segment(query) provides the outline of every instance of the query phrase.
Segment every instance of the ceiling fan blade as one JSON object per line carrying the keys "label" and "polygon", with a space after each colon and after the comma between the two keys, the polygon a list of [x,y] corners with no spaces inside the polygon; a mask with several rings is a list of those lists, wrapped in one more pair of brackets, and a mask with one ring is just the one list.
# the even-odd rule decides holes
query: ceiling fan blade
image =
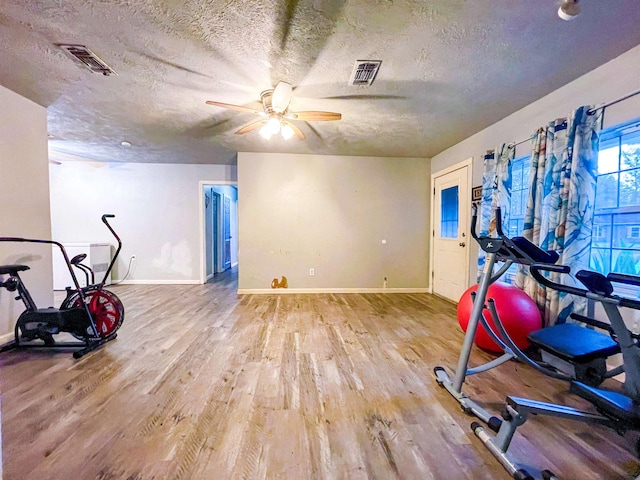
{"label": "ceiling fan blade", "polygon": [[288,107],[292,97],[292,87],[290,84],[280,81],[276,86],[273,91],[271,99],[271,106],[273,110],[280,113],[285,112]]}
{"label": "ceiling fan blade", "polygon": [[294,124],[290,122],[287,122],[286,124],[291,127],[295,135],[298,139],[303,140],[306,138],[303,132]]}
{"label": "ceiling fan blade", "polygon": [[263,116],[267,114],[263,111],[259,111],[252,108],[242,106],[238,105],[230,104],[214,101],[206,101],[206,104],[239,111],[248,112]]}
{"label": "ceiling fan blade", "polygon": [[339,120],[343,117],[340,113],[317,111],[303,111],[301,112],[290,112],[285,115],[285,118],[287,118],[304,121],[330,121]]}
{"label": "ceiling fan blade", "polygon": [[247,133],[263,126],[267,124],[267,120],[259,120],[257,121],[246,125],[235,132],[235,134],[239,135]]}

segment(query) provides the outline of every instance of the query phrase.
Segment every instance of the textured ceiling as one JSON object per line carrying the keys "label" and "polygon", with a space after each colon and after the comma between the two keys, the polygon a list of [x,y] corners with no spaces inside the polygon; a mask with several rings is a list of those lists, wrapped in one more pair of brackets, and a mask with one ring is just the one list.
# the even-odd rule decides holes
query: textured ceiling
{"label": "textured ceiling", "polygon": [[[103,161],[211,163],[234,163],[237,151],[284,152],[349,155],[430,157],[635,46],[640,44],[640,3],[636,0],[582,0],[583,13],[571,23],[562,21],[556,16],[557,0],[191,0],[173,1],[151,0],[2,0],[0,7],[0,84],[47,108],[52,159],[83,157]],[[259,108],[260,91],[273,87],[280,80],[295,86],[291,110],[323,110],[343,113],[341,121],[297,123],[307,140],[262,140],[257,131],[235,136],[234,131],[256,119],[254,114],[205,105],[207,99]],[[56,47],[57,43],[85,44],[119,74],[107,77],[89,72]],[[382,59],[382,67],[373,86],[353,87],[347,84],[356,59]],[[124,140],[131,142],[130,149],[119,145]]]}

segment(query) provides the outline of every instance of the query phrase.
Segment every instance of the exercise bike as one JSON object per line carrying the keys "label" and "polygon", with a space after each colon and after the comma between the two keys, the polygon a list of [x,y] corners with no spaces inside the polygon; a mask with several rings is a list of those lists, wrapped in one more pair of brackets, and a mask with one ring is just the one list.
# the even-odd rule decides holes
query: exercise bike
{"label": "exercise bike", "polygon": [[[115,217],[111,214],[104,214],[102,220],[117,241],[118,246],[101,282],[95,283],[93,271],[81,262],[86,258],[85,254],[78,255],[70,260],[63,245],[57,241],[11,237],[0,237],[0,242],[24,242],[56,245],[62,254],[74,285],[66,288],[66,296],[59,308],[38,308],[22,279],[19,273],[30,269],[28,265],[0,265],[0,276],[8,275],[7,279],[0,282],[0,286],[11,292],[17,291],[16,300],[22,300],[26,310],[19,316],[14,329],[15,341],[5,349],[30,347],[76,349],[72,356],[77,359],[116,338],[117,332],[124,320],[124,306],[117,296],[103,287],[116,261],[122,247],[122,241],[106,219]],[[57,342],[53,336],[65,331],[80,341],[77,342]],[[74,267],[83,271],[86,277],[86,286],[81,287],[74,271]]]}

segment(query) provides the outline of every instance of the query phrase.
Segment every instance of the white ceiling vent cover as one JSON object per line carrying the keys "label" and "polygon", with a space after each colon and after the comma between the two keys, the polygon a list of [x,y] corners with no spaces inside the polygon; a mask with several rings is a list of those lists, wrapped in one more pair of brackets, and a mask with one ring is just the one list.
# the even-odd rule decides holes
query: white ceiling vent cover
{"label": "white ceiling vent cover", "polygon": [[69,55],[81,63],[95,73],[99,73],[106,76],[113,75],[117,75],[117,73],[88,48],[82,45],[72,44],[57,44],[57,46],[64,50]]}
{"label": "white ceiling vent cover", "polygon": [[381,64],[382,60],[357,60],[348,85],[356,86],[360,86],[364,85],[368,86],[372,84],[377,74]]}

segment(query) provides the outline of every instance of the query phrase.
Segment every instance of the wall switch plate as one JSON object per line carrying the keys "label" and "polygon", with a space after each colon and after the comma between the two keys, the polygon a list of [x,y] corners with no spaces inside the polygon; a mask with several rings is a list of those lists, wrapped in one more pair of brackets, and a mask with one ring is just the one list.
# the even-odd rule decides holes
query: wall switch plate
{"label": "wall switch plate", "polygon": [[310,268],[309,273],[310,276],[314,276],[315,275],[315,271],[314,268]]}

